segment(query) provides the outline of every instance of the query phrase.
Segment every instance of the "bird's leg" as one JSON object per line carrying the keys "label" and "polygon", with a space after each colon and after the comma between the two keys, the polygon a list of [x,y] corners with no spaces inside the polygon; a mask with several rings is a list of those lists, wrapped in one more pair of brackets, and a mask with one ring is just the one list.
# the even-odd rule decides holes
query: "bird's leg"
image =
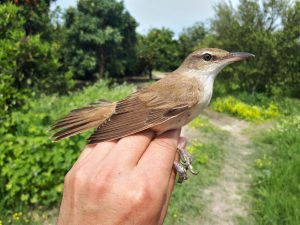
{"label": "bird's leg", "polygon": [[190,171],[193,175],[197,175],[198,173],[193,170],[192,163],[192,155],[185,149],[186,143],[187,142],[185,138],[183,138],[184,140],[178,145],[177,150],[179,152],[180,158],[180,163],[174,163],[174,168],[175,168],[177,172],[179,177],[178,179],[178,183],[182,183],[183,181],[188,179],[187,175],[187,171]]}

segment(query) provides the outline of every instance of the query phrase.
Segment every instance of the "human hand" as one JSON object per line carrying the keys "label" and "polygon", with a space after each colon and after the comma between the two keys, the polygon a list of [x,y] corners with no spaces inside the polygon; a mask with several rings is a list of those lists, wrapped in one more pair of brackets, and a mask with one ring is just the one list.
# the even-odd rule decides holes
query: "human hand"
{"label": "human hand", "polygon": [[184,140],[179,138],[180,130],[173,130],[156,137],[153,132],[147,131],[129,136],[116,141],[104,142],[94,145],[89,145],[85,148],[77,161],[65,177],[65,186],[58,221],[58,225],[79,225],[83,224],[88,225],[125,224],[146,225],[162,224],[166,214],[176,175],[174,170],[172,169],[174,160],[178,161],[178,157],[176,149],[178,144],[182,144]]}

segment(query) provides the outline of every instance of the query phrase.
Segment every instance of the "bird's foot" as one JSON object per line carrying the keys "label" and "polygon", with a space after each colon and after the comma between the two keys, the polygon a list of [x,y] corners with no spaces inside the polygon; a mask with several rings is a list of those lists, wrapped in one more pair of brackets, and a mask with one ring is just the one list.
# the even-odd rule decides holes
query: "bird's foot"
{"label": "bird's foot", "polygon": [[185,168],[182,164],[175,162],[174,163],[174,167],[178,175],[178,183],[182,183],[183,181],[188,179],[187,174],[187,172]]}
{"label": "bird's foot", "polygon": [[194,172],[192,165],[192,155],[185,149],[186,143],[186,139],[179,144],[181,145],[178,145],[177,150],[179,152],[180,158],[180,163],[174,163],[174,166],[177,172],[179,177],[178,179],[178,183],[182,183],[183,181],[188,179],[187,175],[187,171],[190,171],[193,175],[197,175],[199,173],[195,171]]}
{"label": "bird's foot", "polygon": [[191,172],[193,175],[197,175],[199,173],[195,171],[194,172],[192,165],[192,163],[193,159],[191,154],[184,148],[179,148],[177,149],[180,155],[180,160],[181,164],[185,167],[186,170]]}

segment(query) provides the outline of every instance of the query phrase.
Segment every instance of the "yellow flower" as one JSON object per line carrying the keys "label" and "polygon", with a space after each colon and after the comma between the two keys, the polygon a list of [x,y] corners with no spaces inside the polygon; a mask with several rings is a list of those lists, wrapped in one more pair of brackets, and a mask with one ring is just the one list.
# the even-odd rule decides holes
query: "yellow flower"
{"label": "yellow flower", "polygon": [[278,108],[277,105],[272,102],[269,105],[267,109],[265,109],[261,107],[249,105],[237,99],[232,96],[229,96],[225,98],[218,98],[213,102],[212,106],[214,110],[221,112],[227,112],[247,120],[257,121],[276,117],[281,115]]}

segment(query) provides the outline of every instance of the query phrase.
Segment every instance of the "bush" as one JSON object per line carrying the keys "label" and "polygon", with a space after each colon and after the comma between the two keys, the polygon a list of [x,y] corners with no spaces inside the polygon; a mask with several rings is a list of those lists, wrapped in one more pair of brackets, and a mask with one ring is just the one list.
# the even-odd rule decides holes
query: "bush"
{"label": "bush", "polygon": [[130,85],[113,86],[111,89],[107,87],[107,81],[101,81],[93,86],[85,88],[83,92],[73,94],[69,96],[58,97],[57,95],[45,96],[35,100],[30,100],[20,110],[16,111],[11,114],[11,119],[6,121],[6,126],[0,127],[1,144],[0,149],[0,192],[1,198],[0,203],[3,209],[11,209],[17,205],[38,205],[49,206],[58,202],[63,190],[63,182],[64,176],[74,163],[84,145],[87,134],[76,136],[60,142],[54,143],[49,139],[50,135],[48,131],[51,124],[72,109],[83,106],[96,100],[101,98],[114,100],[119,99],[129,94],[134,90],[134,86]]}
{"label": "bush", "polygon": [[217,111],[220,112],[226,112],[238,117],[251,121],[259,121],[267,119],[269,119],[277,117],[281,115],[278,107],[275,103],[271,102],[269,102],[265,108],[253,105],[249,105],[238,99],[232,96],[229,96],[225,98],[217,98],[212,104],[212,108]]}

